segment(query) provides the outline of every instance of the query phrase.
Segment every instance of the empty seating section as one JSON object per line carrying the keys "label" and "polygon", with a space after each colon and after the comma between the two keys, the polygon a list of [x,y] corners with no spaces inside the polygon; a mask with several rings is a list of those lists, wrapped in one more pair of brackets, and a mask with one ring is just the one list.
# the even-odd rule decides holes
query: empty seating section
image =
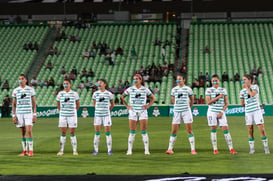
{"label": "empty seating section", "polygon": [[11,95],[12,89],[18,86],[18,78],[21,73],[25,74],[33,59],[37,53],[36,51],[27,51],[23,50],[23,45],[31,41],[33,43],[36,41],[40,46],[43,41],[49,28],[48,26],[0,26],[0,60],[1,64],[0,73],[2,80],[1,87],[6,79],[8,81],[10,89],[9,91],[5,90],[1,91],[0,98],[3,101],[4,96],[8,94]]}
{"label": "empty seating section", "polygon": [[[197,78],[199,72],[208,72],[210,75],[217,74],[221,77],[221,76],[225,70],[229,74],[229,79],[233,79],[233,76],[238,72],[241,78],[246,74],[249,74],[251,70],[254,66],[262,68],[263,74],[257,78],[258,80],[260,88],[260,103],[271,104],[273,103],[272,95],[273,91],[272,75],[273,51],[273,22],[256,22],[252,23],[246,22],[239,22],[237,23],[208,23],[192,24],[190,28],[189,43],[188,74],[188,82],[191,86],[192,81]],[[224,82],[222,86],[227,88],[229,96],[229,104],[239,104],[239,92],[242,88],[241,83],[231,80],[227,82]],[[199,95],[204,95],[204,88],[196,89],[195,87],[194,91],[199,98]],[[207,44],[210,49],[210,54],[204,54],[203,51]]]}
{"label": "empty seating section", "polygon": [[[61,66],[65,66],[66,71],[70,72],[74,65],[77,69],[78,73],[80,73],[85,67],[87,71],[92,68],[95,74],[95,77],[89,77],[88,80],[94,84],[98,78],[103,78],[107,79],[110,87],[113,85],[118,86],[118,80],[122,80],[123,84],[128,79],[131,83],[134,71],[140,69],[141,65],[145,67],[153,63],[162,65],[164,61],[161,57],[161,46],[154,46],[155,39],[158,38],[162,41],[169,40],[172,44],[172,46],[166,46],[166,56],[165,61],[174,63],[175,59],[175,44],[176,24],[114,24],[108,25],[96,24],[87,29],[77,29],[73,27],[63,27],[61,31],[64,30],[67,36],[75,35],[80,37],[80,42],[72,42],[68,39],[59,41],[54,43],[53,47],[57,47],[60,55],[56,56],[48,56],[44,64],[37,77],[37,80],[41,79],[43,81],[47,78],[53,77],[56,85],[62,83],[63,77],[60,73]],[[83,58],[82,53],[86,49],[90,50],[94,40],[96,44],[105,42],[112,50],[116,50],[119,45],[123,50],[123,55],[116,55],[115,60],[115,66],[110,66],[104,55],[99,56],[99,50],[96,51],[96,58]],[[160,89],[160,95],[155,97],[160,104],[163,102],[170,103],[170,93],[172,86],[172,71],[167,77],[163,77],[162,83],[149,83],[149,85],[152,89],[156,84]],[[56,105],[54,92],[55,88],[51,87],[48,88],[44,87],[42,88],[37,88],[39,105]],[[86,78],[80,79],[80,75],[78,75],[73,83],[73,89],[79,93],[80,99],[82,105],[90,105],[92,101],[92,91],[85,89],[81,90],[76,88],[79,86],[81,80],[86,81]],[[137,56],[136,60],[130,60],[132,46],[135,46]],[[46,69],[46,65],[50,60],[53,65],[53,70]]]}

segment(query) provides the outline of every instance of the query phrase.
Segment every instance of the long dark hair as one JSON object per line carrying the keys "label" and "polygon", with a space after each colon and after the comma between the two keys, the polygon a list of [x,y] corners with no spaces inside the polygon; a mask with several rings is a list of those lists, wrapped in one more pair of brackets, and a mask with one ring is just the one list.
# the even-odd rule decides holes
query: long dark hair
{"label": "long dark hair", "polygon": [[100,79],[97,81],[102,81],[105,85],[106,83],[105,89],[109,90],[107,89],[109,89],[108,83],[106,79]]}
{"label": "long dark hair", "polygon": [[247,74],[243,76],[245,77],[249,80],[250,80],[251,85],[253,82],[253,77],[251,75]]}

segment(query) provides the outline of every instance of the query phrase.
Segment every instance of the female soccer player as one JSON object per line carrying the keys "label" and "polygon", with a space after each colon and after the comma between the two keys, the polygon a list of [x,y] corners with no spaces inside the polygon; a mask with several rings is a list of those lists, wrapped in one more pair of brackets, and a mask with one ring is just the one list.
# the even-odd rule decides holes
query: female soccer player
{"label": "female soccer player", "polygon": [[[155,98],[151,91],[147,88],[143,86],[144,84],[143,78],[140,74],[136,74],[135,76],[134,74],[133,80],[134,86],[132,86],[125,90],[121,97],[121,99],[123,103],[129,110],[129,124],[130,132],[128,140],[128,146],[127,155],[132,155],[132,150],[136,132],[137,125],[137,121],[139,121],[140,128],[143,142],[144,143],[145,155],[150,155],[149,148],[149,140],[147,132],[148,116],[147,110],[154,102]],[[129,96],[130,100],[130,104],[129,106],[125,100],[125,96]],[[150,101],[148,105],[147,106],[146,100],[147,102],[147,96],[149,97]]]}
{"label": "female soccer player", "polygon": [[[14,124],[16,124],[16,127],[19,127],[21,131],[21,139],[23,150],[23,152],[18,156],[33,156],[33,138],[32,131],[33,123],[35,123],[37,118],[36,117],[36,106],[35,95],[36,97],[35,90],[31,87],[27,86],[27,80],[25,75],[21,74],[19,77],[19,87],[15,88],[12,95],[13,99],[12,108],[12,115]],[[25,138],[27,134],[28,138]]]}
{"label": "female soccer player", "polygon": [[268,145],[268,141],[264,128],[264,121],[260,107],[259,102],[259,89],[258,85],[252,85],[252,77],[249,75],[245,75],[242,80],[242,84],[243,88],[240,92],[240,102],[243,107],[245,107],[245,115],[246,125],[248,129],[249,136],[248,137],[250,149],[250,154],[254,154],[255,153],[254,144],[254,137],[253,132],[254,134],[253,124],[255,123],[257,126],[260,132],[262,142],[263,142],[265,154],[270,154],[269,148]]}
{"label": "female soccer player", "polygon": [[193,92],[191,88],[185,85],[185,83],[186,79],[181,75],[177,75],[177,86],[173,88],[171,92],[171,96],[172,104],[174,104],[174,114],[172,122],[172,130],[169,142],[169,146],[167,152],[166,150],[166,154],[174,154],[173,149],[174,144],[176,140],[177,133],[181,123],[181,120],[183,120],[187,130],[188,134],[188,138],[190,143],[191,149],[191,153],[195,155],[196,154],[197,154],[195,150],[195,142],[194,135],[192,129],[192,124],[193,120],[192,115],[191,108],[193,105]]}
{"label": "female soccer player", "polygon": [[77,140],[75,134],[75,133],[77,126],[77,110],[79,109],[80,105],[79,97],[77,92],[73,91],[71,88],[71,83],[69,79],[65,79],[63,83],[64,90],[59,92],[57,96],[57,107],[60,111],[59,122],[59,126],[61,131],[60,142],[60,149],[58,153],[56,154],[61,157],[64,153],[64,148],[66,140],[67,128],[68,127],[69,127],[69,131],[71,143],[73,151],[73,155],[78,155],[77,148]]}
{"label": "female soccer player", "polygon": [[112,154],[112,146],[111,127],[112,123],[111,119],[110,110],[112,110],[114,106],[114,101],[113,94],[107,90],[105,89],[108,88],[108,84],[106,80],[104,79],[100,79],[96,85],[97,86],[99,90],[93,93],[93,102],[95,109],[94,125],[95,129],[94,144],[94,150],[93,155],[98,155],[98,150],[100,139],[100,135],[101,125],[104,125],[106,140],[108,151],[108,155],[111,156]]}
{"label": "female soccer player", "polygon": [[225,139],[229,148],[231,154],[237,154],[237,153],[233,148],[232,139],[228,129],[227,119],[225,113],[226,108],[227,110],[228,104],[227,90],[224,88],[219,87],[220,80],[218,75],[213,75],[211,80],[212,84],[212,87],[206,89],[206,97],[207,103],[209,106],[207,114],[208,124],[210,126],[211,130],[211,140],[214,152],[214,154],[218,154],[217,141],[217,134],[216,136],[217,128],[218,123],[220,127],[221,127],[225,137]]}

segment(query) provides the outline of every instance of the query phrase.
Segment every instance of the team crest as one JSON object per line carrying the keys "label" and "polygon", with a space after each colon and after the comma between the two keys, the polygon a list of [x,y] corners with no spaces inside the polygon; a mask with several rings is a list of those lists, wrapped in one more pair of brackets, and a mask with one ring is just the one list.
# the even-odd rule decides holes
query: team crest
{"label": "team crest", "polygon": [[154,107],[153,114],[155,117],[158,117],[160,114],[158,107]]}
{"label": "team crest", "polygon": [[199,111],[197,107],[194,107],[193,111],[193,115],[196,116],[198,116],[199,115]]}

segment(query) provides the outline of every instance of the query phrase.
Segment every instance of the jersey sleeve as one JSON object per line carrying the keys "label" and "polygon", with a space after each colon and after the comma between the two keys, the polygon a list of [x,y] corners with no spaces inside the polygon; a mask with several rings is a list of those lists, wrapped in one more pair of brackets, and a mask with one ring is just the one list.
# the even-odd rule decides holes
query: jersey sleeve
{"label": "jersey sleeve", "polygon": [[193,95],[193,90],[190,88],[188,88],[188,95],[191,96]]}
{"label": "jersey sleeve", "polygon": [[11,97],[16,99],[16,92],[14,88],[12,95],[13,96]]}
{"label": "jersey sleeve", "polygon": [[171,91],[171,96],[174,97],[175,97],[175,94],[174,87]]}
{"label": "jersey sleeve", "polygon": [[93,93],[92,99],[95,100],[96,100],[96,93],[97,92]]}
{"label": "jersey sleeve", "polygon": [[130,94],[130,88],[128,88],[122,93],[127,96]]}
{"label": "jersey sleeve", "polygon": [[205,94],[205,96],[211,96],[211,90],[208,88],[207,87]]}
{"label": "jersey sleeve", "polygon": [[31,97],[36,96],[36,93],[34,89],[32,88],[30,92],[31,96]]}
{"label": "jersey sleeve", "polygon": [[149,88],[145,88],[147,89],[145,91],[147,96],[151,96],[152,94],[152,93]]}
{"label": "jersey sleeve", "polygon": [[112,93],[110,91],[109,94],[110,101],[114,100],[114,97]]}
{"label": "jersey sleeve", "polygon": [[79,101],[79,96],[77,92],[74,93],[75,99],[75,101]]}
{"label": "jersey sleeve", "polygon": [[244,99],[244,93],[242,89],[240,92],[240,99]]}
{"label": "jersey sleeve", "polygon": [[229,95],[228,94],[226,89],[223,90],[224,96],[225,96]]}
{"label": "jersey sleeve", "polygon": [[60,94],[59,92],[56,98],[56,101],[59,102],[60,102]]}

